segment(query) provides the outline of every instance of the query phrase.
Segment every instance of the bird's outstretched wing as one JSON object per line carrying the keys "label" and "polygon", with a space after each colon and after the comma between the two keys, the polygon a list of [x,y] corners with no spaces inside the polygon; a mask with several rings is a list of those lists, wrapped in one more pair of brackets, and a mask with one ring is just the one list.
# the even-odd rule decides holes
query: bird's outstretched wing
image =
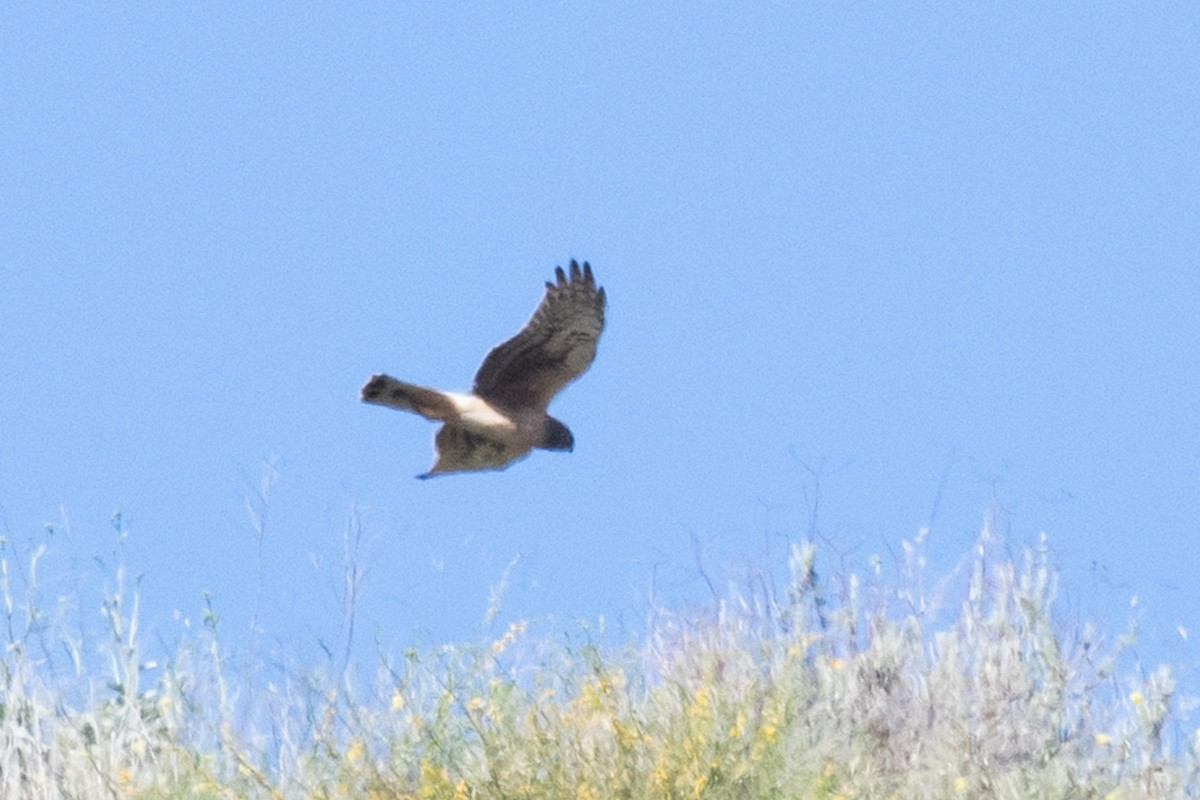
{"label": "bird's outstretched wing", "polygon": [[572,259],[569,266],[569,275],[560,267],[556,267],[556,283],[547,282],[545,295],[531,318],[517,335],[491,350],[475,376],[474,393],[506,409],[544,411],[555,394],[587,370],[595,357],[597,342],[604,326],[605,290],[597,287],[589,263],[580,265]]}

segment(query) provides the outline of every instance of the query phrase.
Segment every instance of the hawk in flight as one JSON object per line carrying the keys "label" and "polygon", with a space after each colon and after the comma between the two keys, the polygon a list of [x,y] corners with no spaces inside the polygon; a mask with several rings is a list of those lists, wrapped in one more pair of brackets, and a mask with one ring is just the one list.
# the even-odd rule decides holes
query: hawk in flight
{"label": "hawk in flight", "polygon": [[588,369],[594,358],[599,337],[603,329],[606,299],[604,289],[597,287],[589,264],[570,261],[569,274],[557,266],[555,283],[547,282],[545,295],[528,322],[514,337],[492,349],[479,367],[471,393],[444,392],[400,381],[385,374],[374,374],[361,389],[361,401],[413,412],[444,423],[435,436],[436,459],[430,471],[417,477],[427,478],[444,473],[505,468],[534,449],[573,450],[574,436],[564,424],[546,413],[553,396]]}

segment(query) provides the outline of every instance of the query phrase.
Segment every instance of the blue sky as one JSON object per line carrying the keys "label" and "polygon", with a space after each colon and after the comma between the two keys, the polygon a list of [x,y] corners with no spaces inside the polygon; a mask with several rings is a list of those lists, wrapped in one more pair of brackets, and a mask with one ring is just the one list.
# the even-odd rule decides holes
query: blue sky
{"label": "blue sky", "polygon": [[[41,580],[77,589],[85,618],[116,540],[109,518],[120,509],[146,620],[166,641],[209,591],[230,632],[245,632],[256,609],[265,637],[287,650],[340,639],[344,532],[353,509],[362,531],[358,630],[390,647],[479,636],[490,589],[509,570],[499,623],[526,618],[550,631],[600,616],[636,627],[649,602],[698,603],[707,596],[693,541],[715,577],[780,567],[788,542],[816,533],[837,570],[862,570],[928,525],[930,561],[945,572],[967,553],[988,510],[997,510],[1014,554],[1045,531],[1063,579],[1063,615],[1098,616],[1114,634],[1136,615],[1147,651],[1191,670],[1200,621],[1195,579],[1200,508],[1200,12],[1191,4],[688,4],[327,5],[263,4],[6,8],[0,40],[0,524],[14,546],[39,541],[46,522],[56,525]],[[574,454],[539,453],[505,472],[415,481],[431,462],[431,424],[357,401],[358,387],[376,370],[441,388],[466,389],[483,355],[526,321],[553,269],[573,257],[590,260],[609,297],[608,325],[592,370],[551,405],[577,436]],[[266,509],[262,546],[246,511]],[[274,478],[265,504],[256,496],[268,462]]]}

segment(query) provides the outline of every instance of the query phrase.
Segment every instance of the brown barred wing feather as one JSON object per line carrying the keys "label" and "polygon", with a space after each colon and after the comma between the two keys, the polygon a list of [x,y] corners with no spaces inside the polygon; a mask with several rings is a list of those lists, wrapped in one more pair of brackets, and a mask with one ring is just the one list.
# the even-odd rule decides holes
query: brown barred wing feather
{"label": "brown barred wing feather", "polygon": [[572,259],[568,273],[560,267],[556,268],[556,283],[547,282],[545,295],[531,318],[517,335],[491,350],[475,376],[474,393],[499,406],[516,411],[544,411],[555,394],[586,371],[594,359],[598,340],[604,326],[606,301],[603,288],[597,288],[589,263],[580,264]]}

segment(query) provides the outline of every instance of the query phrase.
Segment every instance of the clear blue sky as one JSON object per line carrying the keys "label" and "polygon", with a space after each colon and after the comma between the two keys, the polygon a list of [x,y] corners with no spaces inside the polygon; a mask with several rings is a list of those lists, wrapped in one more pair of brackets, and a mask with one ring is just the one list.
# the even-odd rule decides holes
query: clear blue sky
{"label": "clear blue sky", "polygon": [[[168,642],[181,616],[196,620],[206,590],[233,633],[245,630],[256,607],[267,639],[296,649],[339,637],[343,529],[359,507],[367,574],[358,604],[360,635],[391,646],[478,636],[492,586],[514,559],[500,622],[524,617],[550,628],[600,616],[637,625],[652,585],[671,603],[704,599],[693,536],[713,577],[781,563],[787,542],[815,531],[842,560],[828,568],[858,570],[930,525],[930,557],[943,572],[968,552],[988,509],[999,508],[1014,553],[1045,531],[1063,578],[1064,614],[1097,615],[1113,633],[1123,630],[1136,594],[1145,646],[1189,669],[1197,661],[1200,487],[1200,11],[1190,3],[837,4],[761,5],[317,4],[8,6],[0,17],[0,524],[12,543],[36,542],[46,521],[57,526],[41,575],[48,584],[89,587],[115,540],[108,519],[119,508],[147,622]],[[503,473],[414,481],[430,464],[433,427],[422,419],[358,403],[358,387],[376,370],[443,388],[466,389],[484,353],[526,321],[554,267],[587,258],[609,294],[609,320],[593,369],[551,406],[577,436],[574,454],[539,453]],[[261,550],[245,509],[269,460],[276,464]]]}

